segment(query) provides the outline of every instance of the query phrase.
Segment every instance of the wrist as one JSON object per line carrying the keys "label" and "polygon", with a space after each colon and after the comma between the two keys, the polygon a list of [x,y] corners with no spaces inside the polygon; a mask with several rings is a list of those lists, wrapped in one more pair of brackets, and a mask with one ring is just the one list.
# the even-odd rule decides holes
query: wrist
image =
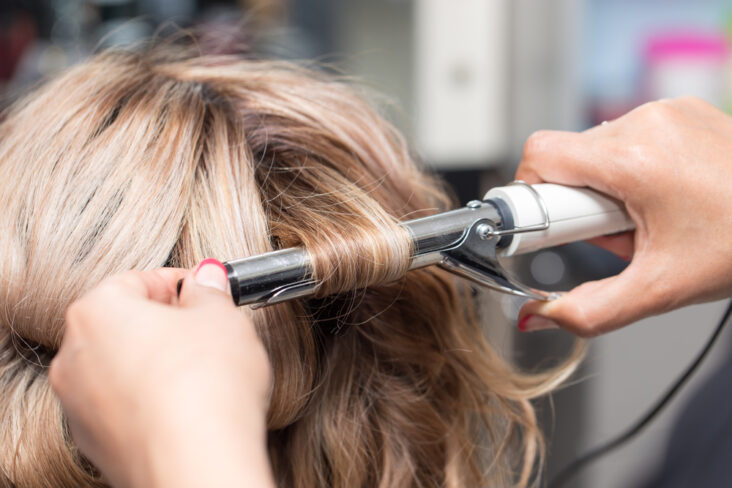
{"label": "wrist", "polygon": [[142,479],[133,486],[164,488],[173,487],[180,488],[205,486],[238,487],[250,486],[275,487],[266,447],[266,429],[263,415],[239,416],[239,422],[231,420],[236,417],[220,412],[209,412],[204,416],[182,424],[158,426],[155,435],[149,436],[148,457]]}
{"label": "wrist", "polygon": [[275,487],[266,448],[265,435],[255,436],[249,434],[247,440],[231,440],[207,438],[192,439],[188,438],[177,440],[178,447],[156,454],[149,466],[149,470],[144,481],[134,486],[164,488],[174,487],[179,488],[207,486],[228,487],[245,487],[250,486]]}

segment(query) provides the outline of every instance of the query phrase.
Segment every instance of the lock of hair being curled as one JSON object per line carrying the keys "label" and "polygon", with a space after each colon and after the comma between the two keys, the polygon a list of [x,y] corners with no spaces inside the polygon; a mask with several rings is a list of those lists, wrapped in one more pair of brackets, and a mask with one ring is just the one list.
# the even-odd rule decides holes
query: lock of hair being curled
{"label": "lock of hair being curled", "polygon": [[521,375],[490,348],[476,319],[474,305],[450,276],[435,268],[406,273],[412,248],[409,237],[397,222],[442,210],[451,204],[438,184],[415,164],[398,132],[376,113],[352,85],[290,63],[260,61],[225,55],[198,56],[182,48],[170,46],[100,54],[66,71],[12,106],[0,126],[0,247],[7,254],[0,264],[0,475],[8,487],[106,486],[100,476],[75,448],[46,375],[47,365],[62,337],[64,311],[70,302],[108,275],[128,269],[150,269],[164,265],[191,267],[207,256],[227,260],[300,245],[311,254],[320,288],[318,298],[241,312],[252,315],[273,365],[274,387],[268,418],[270,456],[279,487],[527,486],[541,456],[541,438],[529,400],[554,389],[572,370],[577,360],[542,375]]}

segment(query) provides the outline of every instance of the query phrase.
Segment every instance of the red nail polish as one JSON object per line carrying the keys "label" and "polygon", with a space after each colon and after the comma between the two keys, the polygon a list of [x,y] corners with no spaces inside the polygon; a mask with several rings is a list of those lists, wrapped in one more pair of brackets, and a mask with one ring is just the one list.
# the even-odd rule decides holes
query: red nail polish
{"label": "red nail polish", "polygon": [[202,261],[195,270],[194,275],[197,274],[201,267],[205,265],[215,265],[221,268],[226,275],[228,275],[228,271],[227,271],[225,266],[218,260],[213,258],[207,258]]}
{"label": "red nail polish", "polygon": [[534,314],[528,314],[522,318],[518,323],[517,327],[519,331],[523,332],[527,332],[526,324],[528,321],[533,315]]}

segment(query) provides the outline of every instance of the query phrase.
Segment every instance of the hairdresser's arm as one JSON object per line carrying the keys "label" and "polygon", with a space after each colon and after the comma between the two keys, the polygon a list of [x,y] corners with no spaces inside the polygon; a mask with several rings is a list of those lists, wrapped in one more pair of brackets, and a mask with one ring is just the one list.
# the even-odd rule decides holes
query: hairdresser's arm
{"label": "hairdresser's arm", "polygon": [[547,182],[593,188],[623,201],[636,225],[635,232],[597,239],[593,242],[632,262],[619,276],[581,285],[557,300],[547,303],[529,302],[520,310],[520,323],[530,331],[550,324],[544,317],[581,336],[592,336],[613,330],[647,316],[668,311],[685,305],[729,297],[732,291],[732,118],[703,101],[692,97],[648,103],[616,120],[581,133],[540,131],[528,139],[516,177],[531,183]]}
{"label": "hairdresser's arm", "polygon": [[[75,441],[81,450],[115,487],[202,487],[274,486],[266,450],[265,423],[271,375],[267,356],[251,322],[235,307],[227,293],[225,273],[215,264],[201,266],[196,274],[181,270],[165,269],[147,272],[129,272],[110,278],[69,307],[63,343],[51,366],[50,380],[62,403]],[[176,307],[176,282],[185,276],[180,302]]]}

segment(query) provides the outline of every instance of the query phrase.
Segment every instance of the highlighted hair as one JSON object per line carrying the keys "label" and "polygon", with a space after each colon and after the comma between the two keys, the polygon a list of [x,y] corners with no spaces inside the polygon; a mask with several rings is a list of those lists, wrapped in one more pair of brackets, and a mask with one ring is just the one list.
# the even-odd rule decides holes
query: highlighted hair
{"label": "highlighted hair", "polygon": [[279,486],[390,487],[528,486],[539,464],[543,446],[530,400],[555,388],[573,370],[576,360],[543,375],[524,375],[514,370],[491,349],[457,280],[437,268],[406,272],[411,250],[410,238],[396,222],[446,209],[450,203],[438,184],[414,163],[400,135],[346,84],[290,64],[247,60],[232,56],[193,56],[172,48],[153,48],[145,52],[106,52],[64,73],[12,107],[0,127],[0,247],[5,253],[0,269],[0,465],[5,482],[21,487],[105,486],[98,473],[80,455],[69,436],[59,405],[48,384],[45,367],[62,339],[64,310],[71,301],[109,274],[128,269],[149,269],[165,265],[191,267],[209,255],[225,261],[298,244],[311,252],[320,286],[320,298],[241,312],[251,314],[270,354],[275,386],[268,417],[270,455]]}

